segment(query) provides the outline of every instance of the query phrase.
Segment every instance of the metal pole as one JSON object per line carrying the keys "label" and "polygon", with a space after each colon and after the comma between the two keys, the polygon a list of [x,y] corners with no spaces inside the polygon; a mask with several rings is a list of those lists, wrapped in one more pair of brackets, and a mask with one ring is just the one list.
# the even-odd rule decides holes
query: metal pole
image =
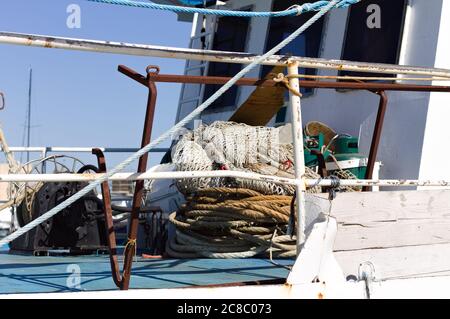
{"label": "metal pole", "polygon": [[[220,51],[191,49],[119,42],[92,40],[58,37],[43,35],[25,34],[6,32],[0,32],[0,43],[51,48],[120,54],[142,56],[146,56],[215,62],[245,64],[250,64],[258,58],[258,55],[251,53],[228,52]],[[298,57],[293,57],[278,55],[274,55],[262,62],[263,65],[274,65],[285,66],[287,59],[298,62],[300,67],[309,68],[328,69],[372,73],[402,74],[423,75],[442,77],[450,77],[450,70],[442,69],[373,63],[314,58]]]}
{"label": "metal pole", "polygon": [[[375,124],[370,150],[368,160],[367,171],[366,169],[365,179],[372,179],[374,167],[375,167],[376,159],[381,138],[382,128],[383,130],[384,118],[386,113],[388,100],[387,94],[383,91],[376,92],[380,97],[379,108],[378,106],[377,116]],[[370,187],[364,187],[362,191],[370,191]]]}
{"label": "metal pole", "polygon": [[[32,78],[33,72],[31,67],[30,66],[29,75],[29,82],[28,99],[28,103],[27,122],[27,147],[30,147],[31,131],[31,107],[32,99],[31,101],[32,89]],[[30,154],[31,153],[27,152],[27,163],[29,162],[30,158]]]}
{"label": "metal pole", "polygon": [[[301,97],[295,94],[290,91],[289,105],[292,115],[292,129],[294,152],[294,160],[295,178],[298,180],[303,180],[305,172],[304,150],[303,141],[301,105]],[[305,183],[299,183],[296,185],[297,225],[297,255],[299,254],[301,245],[305,242],[305,203],[306,187]],[[298,75],[298,69],[299,65],[298,62],[293,62],[288,64],[288,75]],[[289,80],[289,85],[298,92],[300,92],[299,79],[295,77],[291,77]]]}
{"label": "metal pole", "polygon": [[[406,91],[429,92],[450,92],[450,86],[425,85],[409,84],[385,83],[357,82],[342,81],[303,80],[299,80],[300,86],[306,88],[334,89],[355,90],[386,91]],[[154,82],[176,83],[191,84],[226,84],[232,77],[206,76],[183,75],[163,74],[159,74],[152,77]],[[273,79],[255,78],[242,78],[234,84],[238,86],[248,86],[269,87],[280,86],[280,83]],[[135,77],[137,81],[145,85],[145,78]],[[124,66],[120,66],[123,70],[130,69]]]}
{"label": "metal pole", "polygon": [[[44,158],[46,157],[48,152],[71,153],[91,153],[95,149],[99,149],[105,153],[132,153],[137,152],[140,148],[121,148],[99,147],[53,147],[47,146],[49,147],[10,147],[9,150],[14,153],[15,152],[38,152],[42,154],[41,156]],[[149,151],[149,153],[164,153],[170,150],[169,148],[154,148]]]}
{"label": "metal pole", "polygon": [[[218,170],[214,171],[186,171],[164,172],[156,172],[148,171],[144,173],[116,173],[107,180],[112,181],[160,180],[165,179],[185,179],[218,177],[223,178],[237,178],[295,186],[300,184],[307,187],[319,186],[326,187],[330,187],[336,185],[336,180],[326,179],[307,179],[299,180],[282,177],[237,171],[223,170]],[[68,182],[86,182],[93,181],[103,176],[103,174],[90,174],[86,173],[82,174],[61,173],[57,174],[0,174],[0,183],[5,182]],[[340,186],[356,186],[360,187],[365,186],[384,186],[388,187],[411,186],[422,186],[427,187],[436,186],[450,188],[450,180],[418,180],[396,179],[387,180],[383,179],[369,180],[345,179],[339,181]]]}
{"label": "metal pole", "polygon": [[[105,220],[106,236],[108,244],[111,269],[113,280],[117,287],[121,288],[122,284],[122,277],[120,271],[118,259],[117,254],[116,239],[112,215],[111,196],[108,181],[106,181],[101,184],[101,189],[103,202],[103,206]],[[99,149],[93,149],[92,153],[97,156],[98,164],[98,169],[99,173],[106,173],[106,161],[103,152]]]}

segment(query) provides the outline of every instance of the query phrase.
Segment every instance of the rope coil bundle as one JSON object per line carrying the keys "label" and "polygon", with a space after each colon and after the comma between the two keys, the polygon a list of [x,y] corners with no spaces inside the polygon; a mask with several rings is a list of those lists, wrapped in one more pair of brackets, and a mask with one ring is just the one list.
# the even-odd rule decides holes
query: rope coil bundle
{"label": "rope coil bundle", "polygon": [[[169,241],[167,251],[170,256],[178,258],[193,258],[197,257],[218,258],[245,258],[261,255],[268,255],[280,258],[296,256],[296,238],[288,234],[288,224],[295,225],[295,220],[289,220],[294,209],[293,196],[295,189],[290,185],[280,185],[272,182],[231,178],[196,178],[177,181],[177,187],[184,195],[187,201],[180,209],[169,216],[169,220],[176,228],[175,236]],[[172,153],[172,160],[178,171],[189,171],[224,169],[244,171],[290,178],[295,178],[293,164],[293,149],[290,124],[279,128],[251,126],[239,123],[218,121],[208,125],[202,125],[192,131],[185,133],[174,147]],[[315,178],[321,177],[308,167],[306,177]],[[321,193],[321,187],[312,187],[307,192],[314,193]]]}
{"label": "rope coil bundle", "polygon": [[287,226],[289,219],[292,196],[276,195],[264,195],[253,190],[238,188],[205,188],[187,197],[187,202],[176,212],[170,214],[169,221],[176,226],[176,236],[169,241],[167,251],[170,256],[177,258],[196,258],[200,257],[213,258],[247,258],[259,255],[268,255],[278,258],[294,257],[296,253],[296,238],[287,235]]}

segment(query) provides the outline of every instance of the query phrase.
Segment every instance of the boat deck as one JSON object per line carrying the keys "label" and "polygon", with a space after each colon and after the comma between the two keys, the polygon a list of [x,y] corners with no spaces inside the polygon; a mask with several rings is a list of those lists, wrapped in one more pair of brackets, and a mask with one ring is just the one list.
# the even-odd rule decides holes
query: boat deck
{"label": "boat deck", "polygon": [[[107,255],[73,256],[53,256],[37,257],[26,255],[17,255],[9,254],[7,249],[3,248],[0,252],[0,294],[39,293],[108,290],[117,290],[111,277],[109,259]],[[280,265],[292,266],[295,260],[274,260],[274,262],[264,259],[190,259],[145,259],[138,257],[133,267],[130,289],[176,288],[209,285],[213,285],[270,280],[286,278],[289,270]],[[80,287],[72,288],[76,282],[71,276],[73,269],[80,268]]]}

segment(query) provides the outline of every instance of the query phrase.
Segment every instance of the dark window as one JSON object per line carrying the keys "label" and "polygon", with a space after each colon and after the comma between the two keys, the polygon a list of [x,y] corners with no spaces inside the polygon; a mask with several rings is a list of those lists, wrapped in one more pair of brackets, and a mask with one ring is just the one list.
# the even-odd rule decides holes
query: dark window
{"label": "dark window", "polygon": [[[322,37],[324,18],[321,18],[301,35],[287,46],[282,49],[278,54],[299,56],[315,58],[319,56],[319,53]],[[313,16],[317,12],[309,12],[299,16],[280,18],[275,18],[270,20],[269,29],[266,45],[266,52],[274,47],[302,25]],[[313,2],[309,0],[275,0],[273,6],[273,11],[281,11],[286,9],[293,5]],[[316,70],[312,69],[302,69],[298,72],[309,75],[316,75]],[[271,67],[265,65],[262,69],[262,77],[266,76],[270,71]],[[313,90],[302,88],[302,93],[309,93]]]}
{"label": "dark window", "polygon": [[[244,52],[246,48],[247,36],[249,25],[249,19],[245,19],[237,17],[222,17],[218,19],[216,32],[215,32],[213,44],[213,50],[240,52]],[[228,63],[220,63],[210,62],[208,70],[208,76],[214,76],[231,77],[238,73],[241,69],[243,65]],[[224,107],[236,105],[237,91],[237,87],[234,86],[224,94],[211,105],[208,109],[222,108]],[[204,100],[208,99],[213,94],[222,86],[219,85],[206,85],[205,89]]]}
{"label": "dark window", "polygon": [[277,113],[275,120],[275,123],[284,123],[286,121],[287,107],[282,107]]}
{"label": "dark window", "polygon": [[[402,38],[405,13],[406,13],[407,0],[372,0],[361,2],[355,5],[351,6],[347,23],[346,37],[343,49],[342,59],[347,60],[364,62],[398,64]],[[341,71],[340,75],[371,76],[375,76],[375,74],[367,74]],[[382,75],[385,77],[390,75]]]}

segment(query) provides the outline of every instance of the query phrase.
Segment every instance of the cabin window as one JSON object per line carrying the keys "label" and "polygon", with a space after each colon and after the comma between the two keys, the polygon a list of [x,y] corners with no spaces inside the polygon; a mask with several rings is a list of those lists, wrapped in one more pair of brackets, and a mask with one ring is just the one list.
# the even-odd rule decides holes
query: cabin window
{"label": "cabin window", "polygon": [[[239,52],[245,52],[250,19],[245,19],[237,17],[220,17],[216,25],[216,29],[212,50]],[[242,69],[242,65],[230,63],[220,63],[210,62],[208,69],[208,76],[214,76],[231,77],[237,74]],[[235,107],[236,104],[238,88],[233,86],[210,106],[207,110],[221,109],[225,107]],[[220,85],[205,85],[204,102],[221,87]]]}
{"label": "cabin window", "polygon": [[287,112],[287,108],[288,107],[284,106],[277,112],[275,119],[275,124],[280,124],[285,123],[286,119]]}
{"label": "cabin window", "polygon": [[[369,1],[363,1],[350,7],[347,24],[346,37],[343,48],[342,59],[347,60],[363,62],[381,63],[398,64],[401,46],[404,23],[407,5],[407,0],[373,0]],[[342,71],[339,75],[372,76],[376,74],[371,74],[348,72]],[[391,75],[382,75],[385,77]]]}
{"label": "cabin window", "polygon": [[[324,24],[324,18],[321,18],[301,35],[287,46],[282,49],[278,54],[317,58],[319,54],[321,43]],[[270,20],[268,34],[266,42],[266,52],[274,47],[302,25],[313,16],[317,12],[309,12],[298,16],[279,18],[274,18]],[[313,2],[309,0],[275,0],[273,6],[273,11],[282,11],[294,5]],[[303,74],[312,75],[316,75],[316,70],[312,69],[300,69],[299,72]],[[269,73],[272,67],[268,66],[264,66],[262,69],[261,76],[264,77]],[[308,88],[301,88],[302,94],[312,93],[312,89]]]}
{"label": "cabin window", "polygon": [[[323,31],[324,25],[324,19],[323,17],[302,34],[276,54],[298,56],[315,58],[319,57]],[[270,19],[265,51],[270,50],[301,26],[315,14],[315,12],[308,12],[299,16]],[[309,0],[274,0],[272,11],[282,11],[294,5],[312,2]],[[286,119],[286,109],[284,106],[277,114],[275,119],[276,123],[283,123]],[[302,69],[298,69],[301,74],[313,75],[317,74],[315,69]],[[263,66],[260,77],[265,77],[271,71],[272,67],[268,66]],[[314,93],[312,88],[301,88],[301,93],[306,95]],[[286,100],[288,97],[288,93],[286,93]]]}

